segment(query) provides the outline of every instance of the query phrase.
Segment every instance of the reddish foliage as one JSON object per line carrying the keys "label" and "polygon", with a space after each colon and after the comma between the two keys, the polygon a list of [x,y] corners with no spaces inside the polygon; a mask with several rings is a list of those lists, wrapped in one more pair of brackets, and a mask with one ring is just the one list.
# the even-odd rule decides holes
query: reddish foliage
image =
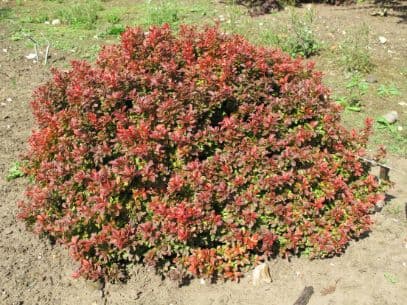
{"label": "reddish foliage", "polygon": [[31,224],[36,232],[46,234],[69,246],[72,257],[81,264],[76,274],[92,279],[117,277],[126,264],[140,259],[175,278],[189,276],[236,278],[250,266],[272,255],[297,254],[306,251],[311,257],[332,255],[343,251],[349,240],[369,230],[371,222],[369,211],[379,201],[382,186],[368,173],[369,169],[357,156],[363,156],[371,122],[360,132],[346,130],[340,124],[339,107],[328,98],[329,91],[321,84],[321,74],[313,70],[312,64],[305,64],[279,51],[252,46],[241,37],[222,34],[215,27],[199,32],[185,25],[176,36],[165,26],[152,28],[146,35],[141,29],[129,28],[123,33],[121,44],[104,47],[95,66],[76,60],[68,72],[54,71],[54,78],[36,91],[32,105],[39,129],[31,135],[26,171],[34,180],[27,190],[28,199],[21,203],[21,217]]}

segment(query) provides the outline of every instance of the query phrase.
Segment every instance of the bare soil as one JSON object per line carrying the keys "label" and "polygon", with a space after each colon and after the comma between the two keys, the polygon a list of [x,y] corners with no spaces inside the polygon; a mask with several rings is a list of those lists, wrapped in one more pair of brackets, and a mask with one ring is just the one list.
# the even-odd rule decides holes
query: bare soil
{"label": "bare soil", "polygon": [[[251,282],[251,274],[247,274],[239,284],[233,282],[210,284],[196,280],[180,288],[170,281],[162,279],[151,270],[142,266],[135,267],[128,284],[107,284],[104,290],[104,298],[96,283],[72,279],[71,274],[76,267],[63,247],[50,245],[48,241],[40,238],[25,230],[24,224],[16,219],[18,201],[22,199],[27,180],[21,179],[6,181],[5,176],[12,163],[17,160],[27,147],[26,141],[34,125],[29,103],[32,90],[49,77],[48,69],[24,58],[31,51],[21,44],[3,39],[0,27],[0,103],[0,143],[0,305],[43,305],[76,304],[80,305],[109,304],[205,305],[260,304],[275,305],[293,304],[305,286],[313,286],[315,291],[308,304],[379,305],[407,304],[407,232],[406,228],[407,180],[407,160],[396,156],[390,156],[391,178],[396,185],[389,193],[389,200],[381,212],[374,215],[375,223],[370,234],[361,240],[352,242],[342,256],[329,259],[311,261],[305,258],[295,258],[290,261],[277,259],[270,262],[273,282],[254,287]],[[367,11],[349,10],[322,6],[318,8],[321,17],[327,22],[331,20],[345,24],[359,16],[371,23],[377,32],[385,28],[388,36],[395,38],[391,41],[397,62],[405,56],[407,32],[405,23],[398,17],[379,18],[370,16]],[[60,55],[53,54],[54,65],[66,60]]]}

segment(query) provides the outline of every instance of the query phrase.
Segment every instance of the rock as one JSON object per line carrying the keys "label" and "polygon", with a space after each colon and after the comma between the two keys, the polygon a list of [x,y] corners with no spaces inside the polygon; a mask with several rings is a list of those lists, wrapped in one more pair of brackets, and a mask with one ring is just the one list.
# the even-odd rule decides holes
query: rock
{"label": "rock", "polygon": [[365,81],[368,83],[377,83],[378,81],[376,77],[374,75],[370,74],[366,76]]}
{"label": "rock", "polygon": [[8,50],[4,48],[1,50],[5,53],[9,52],[8,51]]}
{"label": "rock", "polygon": [[407,103],[405,102],[399,102],[398,105],[403,106],[407,106]]}
{"label": "rock", "polygon": [[12,102],[12,98],[9,97],[5,100],[8,102]]}
{"label": "rock", "polygon": [[60,25],[61,23],[60,19],[53,19],[51,23],[53,26]]}
{"label": "rock", "polygon": [[391,124],[395,123],[398,119],[398,113],[395,111],[391,111],[382,116],[382,118],[386,120],[389,124]]}
{"label": "rock", "polygon": [[387,39],[383,36],[379,36],[379,41],[381,44],[385,44],[387,41]]}
{"label": "rock", "polygon": [[376,212],[380,212],[383,208],[385,205],[385,201],[383,200],[379,200],[381,201],[378,201],[374,207],[374,211]]}
{"label": "rock", "polygon": [[49,25],[50,25],[50,22],[49,21],[45,21],[44,24]]}
{"label": "rock", "polygon": [[387,9],[385,8],[377,10],[371,12],[370,15],[373,16],[379,16],[383,17],[387,16]]}
{"label": "rock", "polygon": [[253,270],[253,285],[257,285],[261,282],[271,283],[272,281],[270,273],[269,265],[267,263],[263,263],[259,265]]}
{"label": "rock", "polygon": [[28,60],[32,60],[36,58],[38,56],[34,53],[31,53],[25,56]]}
{"label": "rock", "polygon": [[4,107],[5,105],[6,107],[6,103],[2,102],[1,101],[0,105]]}

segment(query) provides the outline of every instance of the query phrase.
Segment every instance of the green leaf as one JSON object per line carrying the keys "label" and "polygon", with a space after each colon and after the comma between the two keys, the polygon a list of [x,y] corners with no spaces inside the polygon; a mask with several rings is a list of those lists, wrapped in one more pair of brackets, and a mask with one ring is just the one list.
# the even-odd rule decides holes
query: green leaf
{"label": "green leaf", "polygon": [[8,181],[12,180],[25,176],[25,174],[20,170],[21,166],[20,162],[15,162],[9,170],[8,175],[7,173],[6,180]]}
{"label": "green leaf", "polygon": [[346,108],[346,109],[352,111],[356,112],[360,112],[361,110],[361,108],[356,106],[349,106],[347,107]]}
{"label": "green leaf", "polygon": [[398,282],[397,278],[392,274],[388,273],[384,273],[384,276],[390,283],[395,284]]}
{"label": "green leaf", "polygon": [[378,95],[383,97],[386,96],[398,96],[400,95],[400,91],[398,89],[394,84],[391,84],[387,86],[385,85],[379,85],[381,86],[377,89]]}

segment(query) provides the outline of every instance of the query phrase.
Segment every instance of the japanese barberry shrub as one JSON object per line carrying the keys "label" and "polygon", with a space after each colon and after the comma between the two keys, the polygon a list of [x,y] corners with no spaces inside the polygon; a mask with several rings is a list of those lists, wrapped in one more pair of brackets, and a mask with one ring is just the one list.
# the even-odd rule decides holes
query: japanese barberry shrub
{"label": "japanese barberry shrub", "polygon": [[274,255],[295,255],[306,253],[311,257],[330,256],[342,252],[350,240],[368,231],[371,224],[370,211],[382,197],[383,186],[369,173],[369,166],[362,161],[372,122],[362,131],[348,130],[340,124],[340,107],[330,100],[328,90],[321,83],[321,73],[314,71],[312,64],[292,59],[281,51],[253,46],[241,37],[223,34],[215,27],[201,31],[183,25],[177,35],[167,26],[151,28],[146,34],[139,28],[129,28],[122,34],[121,43],[104,47],[94,65],[76,60],[69,71],[53,71],[53,79],[36,90],[32,104],[38,127],[29,140],[30,148],[26,156],[25,171],[33,179],[27,190],[27,199],[20,203],[20,215],[35,232],[49,237],[69,247],[71,256],[81,265],[74,275],[94,279],[115,279],[122,276],[127,265],[140,261],[175,279],[192,276],[236,279],[251,266]]}

